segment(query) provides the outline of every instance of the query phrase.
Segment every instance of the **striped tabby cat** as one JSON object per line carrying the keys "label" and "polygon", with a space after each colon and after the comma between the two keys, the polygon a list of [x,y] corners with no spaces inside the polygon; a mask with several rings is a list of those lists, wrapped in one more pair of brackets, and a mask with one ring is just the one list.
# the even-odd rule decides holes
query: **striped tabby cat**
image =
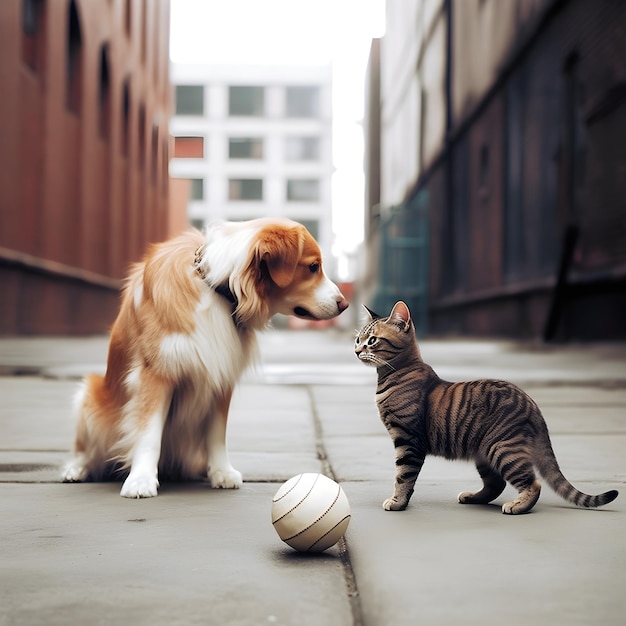
{"label": "striped tabby cat", "polygon": [[364,364],[376,367],[378,372],[377,401],[380,417],[391,435],[396,451],[396,472],[393,496],[383,502],[385,510],[404,510],[407,506],[426,456],[430,454],[452,459],[473,460],[484,485],[478,492],[462,492],[458,497],[460,504],[483,504],[491,502],[503,492],[507,480],[519,491],[518,498],[502,505],[502,513],[521,514],[530,511],[539,498],[541,486],[535,476],[535,467],[554,491],[567,501],[582,507],[598,507],[613,501],[619,493],[614,490],[595,496],[584,494],[571,485],[561,472],[552,448],[546,424],[537,405],[525,392],[508,382],[492,380],[453,383],[442,380],[421,357],[408,307],[402,302],[397,302],[388,317],[379,317],[368,309],[370,320],[358,333],[355,343],[355,353]]}

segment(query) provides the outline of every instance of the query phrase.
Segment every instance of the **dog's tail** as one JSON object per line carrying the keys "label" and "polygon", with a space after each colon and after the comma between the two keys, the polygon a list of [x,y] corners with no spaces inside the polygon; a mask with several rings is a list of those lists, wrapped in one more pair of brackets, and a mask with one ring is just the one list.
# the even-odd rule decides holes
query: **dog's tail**
{"label": "dog's tail", "polygon": [[121,409],[112,394],[103,376],[95,374],[91,374],[84,379],[74,398],[74,408],[77,419],[76,435],[74,445],[74,454],[85,459],[86,480],[101,480],[111,478],[116,471],[119,463],[112,459],[112,451],[118,437]]}

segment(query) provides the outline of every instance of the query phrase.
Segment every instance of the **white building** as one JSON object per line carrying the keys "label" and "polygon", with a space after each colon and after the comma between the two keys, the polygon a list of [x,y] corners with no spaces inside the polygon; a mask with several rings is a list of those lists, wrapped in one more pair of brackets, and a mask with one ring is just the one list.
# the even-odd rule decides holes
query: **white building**
{"label": "white building", "polygon": [[171,177],[190,179],[189,221],[198,228],[215,219],[242,220],[266,216],[284,216],[303,223],[320,243],[328,269],[332,272],[331,182],[332,164],[332,67],[287,67],[190,65],[172,64],[171,78],[175,88],[175,110],[170,129],[175,142],[174,154],[170,164]]}

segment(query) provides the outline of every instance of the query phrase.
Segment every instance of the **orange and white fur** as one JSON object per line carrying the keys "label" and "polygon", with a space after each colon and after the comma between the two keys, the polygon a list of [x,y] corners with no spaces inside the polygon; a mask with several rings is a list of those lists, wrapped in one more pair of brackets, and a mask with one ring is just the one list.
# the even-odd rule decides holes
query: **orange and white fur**
{"label": "orange and white fur", "polygon": [[332,319],[349,306],[336,285],[324,275],[319,246],[304,227],[287,219],[267,219],[233,223],[219,221],[203,233],[191,230],[174,239],[151,247],[143,261],[134,266],[127,280],[119,314],[111,330],[106,375],[88,375],[76,399],[78,421],[73,460],[66,466],[63,477],[66,482],[103,480],[127,473],[120,494],[127,498],[156,497],[160,477],[175,479],[207,478],[213,488],[240,488],[243,477],[231,464],[226,445],[227,419],[232,392],[243,371],[256,356],[256,331],[263,329],[273,314],[280,313],[312,320]]}

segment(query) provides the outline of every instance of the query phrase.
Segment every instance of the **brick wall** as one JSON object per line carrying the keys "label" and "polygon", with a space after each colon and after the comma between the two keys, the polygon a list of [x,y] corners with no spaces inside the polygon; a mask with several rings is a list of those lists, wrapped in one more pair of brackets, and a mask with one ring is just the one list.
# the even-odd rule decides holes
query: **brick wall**
{"label": "brick wall", "polygon": [[161,240],[170,235],[169,225],[181,223],[171,215],[185,207],[170,207],[168,166],[170,147],[168,124],[170,110],[169,59],[169,0],[146,2],[71,0],[3,0],[0,4],[0,78],[3,94],[0,103],[0,286],[0,333],[87,333],[104,331],[114,318],[118,301],[118,290],[129,263],[139,259],[148,242]]}

